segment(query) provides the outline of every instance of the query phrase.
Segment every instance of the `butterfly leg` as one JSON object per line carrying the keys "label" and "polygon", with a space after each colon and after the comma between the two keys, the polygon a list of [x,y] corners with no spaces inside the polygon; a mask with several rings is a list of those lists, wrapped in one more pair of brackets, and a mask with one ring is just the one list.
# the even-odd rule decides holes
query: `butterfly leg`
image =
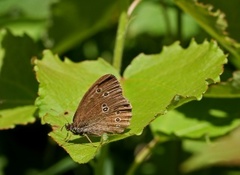
{"label": "butterfly leg", "polygon": [[89,138],[87,134],[83,134],[83,136],[85,136],[92,145],[93,147],[97,147],[97,145],[94,145],[90,138]]}

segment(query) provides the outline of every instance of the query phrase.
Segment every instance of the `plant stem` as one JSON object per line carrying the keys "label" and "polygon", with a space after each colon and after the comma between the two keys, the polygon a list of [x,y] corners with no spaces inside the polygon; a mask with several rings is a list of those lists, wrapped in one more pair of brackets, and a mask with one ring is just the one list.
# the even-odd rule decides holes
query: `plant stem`
{"label": "plant stem", "polygon": [[136,7],[140,2],[142,0],[134,0],[130,6],[129,7],[127,13],[124,11],[122,12],[120,18],[119,17],[119,22],[116,39],[115,44],[114,52],[113,57],[113,67],[115,67],[118,71],[119,73],[121,70],[122,58],[124,46],[125,37],[127,29],[127,27],[129,23],[129,19],[132,13]]}
{"label": "plant stem", "polygon": [[98,156],[97,159],[96,163],[94,167],[94,175],[109,175],[113,174],[113,166],[109,153],[109,145],[107,144],[103,146],[102,146]]}
{"label": "plant stem", "polygon": [[117,33],[117,37],[116,37],[114,53],[113,61],[113,65],[120,73],[121,67],[122,59],[124,44],[125,37],[127,25],[128,23],[128,17],[125,11],[123,11],[120,17],[119,22]]}
{"label": "plant stem", "polygon": [[126,174],[128,175],[132,175],[135,174],[135,171],[139,166],[145,159],[147,157],[150,155],[152,150],[155,146],[160,141],[159,137],[156,137],[148,143],[136,156],[134,161],[130,168]]}

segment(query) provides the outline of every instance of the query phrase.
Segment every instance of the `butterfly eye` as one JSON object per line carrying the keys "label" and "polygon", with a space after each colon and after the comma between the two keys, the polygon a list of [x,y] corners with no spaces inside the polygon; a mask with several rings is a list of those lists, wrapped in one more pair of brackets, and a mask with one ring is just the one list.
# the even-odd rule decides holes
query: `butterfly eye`
{"label": "butterfly eye", "polygon": [[107,104],[103,103],[102,106],[102,108],[107,107]]}
{"label": "butterfly eye", "polygon": [[115,119],[116,122],[120,122],[121,120],[122,119],[118,117],[116,118]]}
{"label": "butterfly eye", "polygon": [[98,93],[99,93],[103,90],[101,88],[97,88],[96,91]]}
{"label": "butterfly eye", "polygon": [[110,109],[108,107],[104,107],[103,109],[102,107],[103,112],[106,112]]}
{"label": "butterfly eye", "polygon": [[102,111],[104,112],[108,112],[109,108],[107,105],[108,104],[103,103],[102,106]]}
{"label": "butterfly eye", "polygon": [[117,116],[119,113],[120,115],[120,111],[116,111]]}
{"label": "butterfly eye", "polygon": [[104,98],[105,97],[109,95],[109,92],[104,92],[106,93],[103,93]]}

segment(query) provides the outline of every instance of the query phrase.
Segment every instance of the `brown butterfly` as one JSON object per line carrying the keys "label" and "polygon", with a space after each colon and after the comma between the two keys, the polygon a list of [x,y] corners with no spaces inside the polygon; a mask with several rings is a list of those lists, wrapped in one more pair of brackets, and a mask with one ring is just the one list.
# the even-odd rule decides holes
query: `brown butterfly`
{"label": "brown butterfly", "polygon": [[130,120],[132,116],[132,109],[131,105],[127,99],[123,97],[122,90],[120,84],[114,75],[106,74],[98,79],[90,88],[85,94],[80,102],[78,107],[73,118],[73,123],[65,125],[66,130],[71,132],[76,135],[86,136],[91,143],[91,141],[88,137],[88,135],[97,136],[101,136],[105,133],[109,133],[114,134],[122,133],[130,124]]}

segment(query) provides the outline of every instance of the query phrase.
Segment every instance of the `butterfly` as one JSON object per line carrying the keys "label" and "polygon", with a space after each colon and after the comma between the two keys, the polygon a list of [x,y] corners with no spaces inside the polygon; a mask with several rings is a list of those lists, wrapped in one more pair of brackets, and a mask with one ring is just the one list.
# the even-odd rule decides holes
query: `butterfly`
{"label": "butterfly", "polygon": [[99,78],[89,89],[85,94],[79,104],[73,118],[73,123],[69,123],[65,125],[66,130],[71,132],[75,135],[86,136],[89,141],[91,142],[88,136],[101,136],[106,133],[107,134],[118,134],[123,132],[130,124],[130,120],[132,116],[132,107],[129,101],[123,96],[122,89],[119,82],[115,76],[111,74],[106,74]]}

